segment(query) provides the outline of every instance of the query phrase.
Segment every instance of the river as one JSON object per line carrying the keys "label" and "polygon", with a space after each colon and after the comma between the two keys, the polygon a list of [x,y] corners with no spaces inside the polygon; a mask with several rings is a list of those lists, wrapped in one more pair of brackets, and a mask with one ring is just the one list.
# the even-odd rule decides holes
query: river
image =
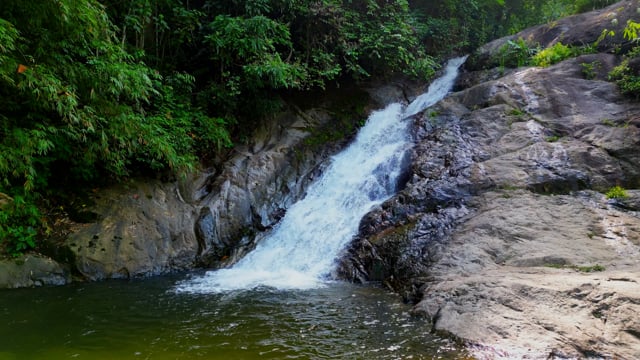
{"label": "river", "polygon": [[0,360],[62,359],[328,359],[457,359],[464,355],[451,341],[431,334],[428,322],[409,316],[409,306],[401,302],[398,296],[381,289],[337,282],[328,286],[307,290],[278,290],[267,288],[212,294],[192,294],[175,292],[175,283],[201,274],[192,274],[131,281],[111,281],[38,289],[21,289],[0,291]]}

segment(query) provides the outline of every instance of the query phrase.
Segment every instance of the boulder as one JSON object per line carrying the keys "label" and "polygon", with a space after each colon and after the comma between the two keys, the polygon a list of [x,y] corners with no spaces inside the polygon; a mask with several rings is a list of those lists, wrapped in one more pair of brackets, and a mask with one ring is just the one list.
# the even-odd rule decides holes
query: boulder
{"label": "boulder", "polygon": [[0,289],[5,288],[35,287],[49,285],[63,285],[68,283],[72,280],[69,271],[56,262],[51,259],[39,256],[31,255],[25,255],[16,259],[0,260]]}

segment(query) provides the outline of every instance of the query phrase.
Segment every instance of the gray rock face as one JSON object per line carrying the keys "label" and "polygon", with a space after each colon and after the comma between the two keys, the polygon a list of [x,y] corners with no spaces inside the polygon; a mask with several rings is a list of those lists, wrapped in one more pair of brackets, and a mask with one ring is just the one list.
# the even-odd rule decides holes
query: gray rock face
{"label": "gray rock face", "polygon": [[194,232],[183,229],[194,229],[193,223],[198,214],[196,205],[185,202],[178,184],[167,184],[156,181],[132,182],[102,191],[94,197],[95,204],[90,209],[99,215],[99,222],[85,224],[69,236],[65,244],[73,254],[76,270],[88,280],[99,280],[109,278],[126,278],[166,272],[173,269],[182,269],[192,266],[198,253],[198,244]]}
{"label": "gray rock face", "polygon": [[523,358],[569,357],[640,358],[640,323],[636,320],[640,302],[640,232],[640,219],[634,190],[627,199],[609,201],[601,194],[614,185],[636,189],[640,173],[640,129],[635,125],[640,105],[621,96],[614,84],[598,79],[585,80],[580,63],[598,61],[607,73],[619,60],[612,55],[600,54],[574,58],[548,68],[521,68],[455,93],[415,118],[416,143],[413,154],[410,180],[404,190],[362,219],[359,236],[345,253],[338,272],[344,278],[363,281],[377,280],[400,292],[406,299],[418,301],[414,312],[431,319],[435,330],[447,332],[467,341],[478,358]]}
{"label": "gray rock face", "polygon": [[422,290],[425,297],[415,307],[414,312],[432,319],[435,330],[448,332],[466,340],[479,358],[610,358],[633,359],[640,357],[640,341],[637,336],[640,326],[637,317],[640,306],[639,264],[640,260],[638,224],[638,214],[621,211],[607,202],[602,195],[591,191],[580,192],[572,195],[539,195],[523,190],[490,191],[475,199],[473,217],[463,223],[453,232],[447,249],[441,253],[441,259],[430,271],[431,279]]}
{"label": "gray rock face", "polygon": [[88,209],[98,214],[98,222],[84,225],[77,231],[70,235],[66,243],[75,256],[75,267],[86,279],[125,278],[151,275],[200,266],[215,268],[231,264],[253,247],[255,236],[277,222],[292,203],[303,195],[307,184],[319,170],[335,143],[315,148],[305,145],[304,140],[333,120],[326,112],[311,110],[304,113],[287,113],[258,129],[250,144],[236,147],[232,155],[218,171],[196,173],[186,179],[173,183],[145,180],[132,182],[101,191],[94,198],[95,204]]}

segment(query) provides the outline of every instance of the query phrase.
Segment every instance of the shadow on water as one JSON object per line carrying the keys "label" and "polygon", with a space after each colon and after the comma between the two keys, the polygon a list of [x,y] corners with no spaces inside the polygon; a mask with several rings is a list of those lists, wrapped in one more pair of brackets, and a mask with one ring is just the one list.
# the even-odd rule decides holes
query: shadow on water
{"label": "shadow on water", "polygon": [[433,336],[427,323],[408,314],[409,307],[392,294],[380,289],[333,282],[328,286],[311,290],[279,291],[266,288],[215,294],[187,294],[174,292],[174,285],[180,278],[162,277],[140,281],[112,281],[52,288],[0,291],[0,359],[288,359],[456,359],[464,356],[451,341]]}

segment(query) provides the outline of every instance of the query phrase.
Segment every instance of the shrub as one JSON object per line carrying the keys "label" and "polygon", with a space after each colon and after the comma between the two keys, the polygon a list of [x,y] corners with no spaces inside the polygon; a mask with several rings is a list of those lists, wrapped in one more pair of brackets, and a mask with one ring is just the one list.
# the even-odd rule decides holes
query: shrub
{"label": "shrub", "polygon": [[596,78],[598,71],[602,66],[600,62],[596,60],[596,61],[589,63],[582,63],[580,64],[582,68],[582,74],[584,75],[585,79],[592,80]]}
{"label": "shrub", "polygon": [[41,226],[41,215],[38,209],[34,204],[24,197],[20,196],[15,196],[11,202],[3,207],[0,213],[0,244],[4,246],[7,253],[15,257],[27,250],[34,248],[36,245],[36,237]]}
{"label": "shrub", "polygon": [[[640,57],[640,46],[634,46],[625,56],[625,58],[620,65],[616,66],[609,74],[609,79],[614,81],[618,86],[620,90],[623,94],[633,96],[637,99],[640,98],[640,75],[637,71],[633,71],[629,65],[630,60]],[[636,44],[638,43],[638,33],[640,30],[640,24],[629,20],[623,34],[624,38]]]}
{"label": "shrub", "polygon": [[606,194],[606,195],[608,199],[623,199],[628,197],[628,195],[625,189],[619,186],[615,186],[608,190]]}
{"label": "shrub", "polygon": [[598,264],[591,266],[576,266],[575,268],[577,271],[589,273],[594,272],[601,272],[606,270],[607,269],[603,266]]}
{"label": "shrub", "polygon": [[559,42],[550,47],[542,50],[532,57],[532,63],[537,66],[543,67],[547,67],[571,57],[574,56],[574,51],[569,47]]}
{"label": "shrub", "polygon": [[640,99],[640,76],[634,73],[629,66],[629,62],[628,57],[619,65],[614,68],[609,74],[609,79],[614,81],[620,90],[623,94],[635,97]]}
{"label": "shrub", "polygon": [[510,40],[500,48],[497,55],[499,63],[501,67],[519,67],[527,65],[531,56],[537,52],[537,48],[531,48],[523,38],[520,38],[515,41]]}

